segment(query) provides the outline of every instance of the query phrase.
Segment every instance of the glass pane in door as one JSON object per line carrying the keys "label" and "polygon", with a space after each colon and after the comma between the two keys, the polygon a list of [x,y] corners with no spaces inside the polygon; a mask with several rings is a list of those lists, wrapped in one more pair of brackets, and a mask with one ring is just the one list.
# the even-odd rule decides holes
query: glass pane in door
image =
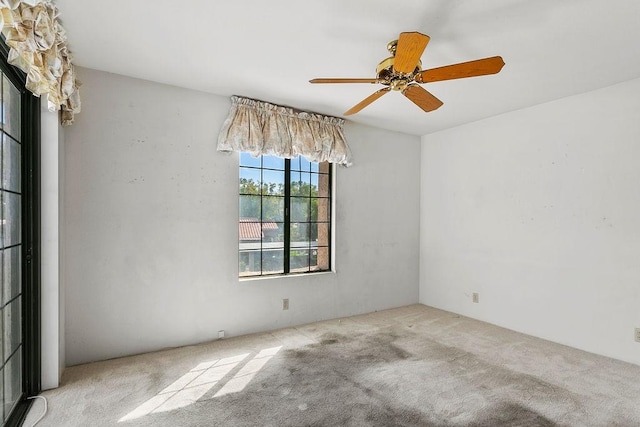
{"label": "glass pane in door", "polygon": [[22,365],[21,346],[7,361],[4,366],[4,412],[5,420],[10,415],[11,411],[18,401],[22,393]]}
{"label": "glass pane in door", "polygon": [[2,253],[0,259],[2,285],[0,292],[0,343],[2,347],[0,373],[0,392],[2,420],[6,421],[23,393],[22,386],[23,371],[22,360],[23,345],[22,324],[22,286],[21,279],[22,261],[22,214],[21,157],[22,153],[21,134],[21,93],[3,73],[1,83],[1,107],[0,190],[0,244]]}

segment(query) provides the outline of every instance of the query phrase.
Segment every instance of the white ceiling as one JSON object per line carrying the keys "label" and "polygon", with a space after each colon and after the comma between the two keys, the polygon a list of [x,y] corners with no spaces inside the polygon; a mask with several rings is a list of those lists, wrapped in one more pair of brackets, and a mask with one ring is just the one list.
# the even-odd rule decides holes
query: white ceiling
{"label": "white ceiling", "polygon": [[380,87],[370,84],[312,85],[307,80],[316,77],[375,77],[376,64],[389,55],[385,45],[404,31],[418,31],[430,36],[431,40],[422,57],[424,69],[501,54],[506,64],[500,73],[495,75],[426,84],[426,88],[445,103],[439,110],[426,114],[398,92],[389,93],[348,120],[411,134],[421,135],[491,116],[640,77],[640,0],[395,0],[329,0],[325,1],[283,0],[264,1],[256,0],[215,1],[211,0],[56,0],[76,65],[227,96],[234,94],[338,116]]}

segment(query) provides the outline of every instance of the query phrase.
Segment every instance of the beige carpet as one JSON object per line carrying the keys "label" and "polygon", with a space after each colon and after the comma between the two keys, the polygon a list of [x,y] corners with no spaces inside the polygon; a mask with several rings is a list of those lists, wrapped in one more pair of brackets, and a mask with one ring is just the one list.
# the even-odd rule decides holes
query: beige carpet
{"label": "beige carpet", "polygon": [[[396,309],[164,351],[68,368],[60,388],[43,393],[49,399],[49,412],[38,426],[442,426],[640,426],[640,367],[583,352],[422,305],[414,305]],[[37,400],[25,424],[29,426],[39,414],[43,404]]]}

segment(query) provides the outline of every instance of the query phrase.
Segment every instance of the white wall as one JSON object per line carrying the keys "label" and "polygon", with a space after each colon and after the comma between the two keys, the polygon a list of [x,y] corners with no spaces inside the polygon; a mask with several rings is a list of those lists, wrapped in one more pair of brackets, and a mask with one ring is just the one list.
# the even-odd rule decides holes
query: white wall
{"label": "white wall", "polygon": [[[640,79],[518,111],[422,137],[420,302],[589,351],[640,364],[640,343],[633,341],[633,329],[640,325],[640,84]],[[472,304],[471,292],[479,292],[480,303]]]}
{"label": "white wall", "polygon": [[[237,276],[238,156],[218,153],[215,149],[217,134],[231,104],[227,98],[81,68],[83,110],[72,127],[66,129],[64,206],[65,214],[66,349],[67,365],[138,353],[214,339],[222,328],[231,336],[414,303],[418,302],[420,138],[347,123],[345,132],[356,158],[353,168],[337,168],[336,273],[239,282]],[[290,309],[283,312],[281,298],[290,298]]]}
{"label": "white wall", "polygon": [[41,358],[41,378],[43,390],[58,387],[64,366],[64,301],[60,270],[61,260],[60,246],[61,232],[60,225],[62,192],[60,163],[64,137],[59,122],[59,114],[47,111],[47,101],[44,97],[41,101],[41,294],[41,343],[42,347]]}

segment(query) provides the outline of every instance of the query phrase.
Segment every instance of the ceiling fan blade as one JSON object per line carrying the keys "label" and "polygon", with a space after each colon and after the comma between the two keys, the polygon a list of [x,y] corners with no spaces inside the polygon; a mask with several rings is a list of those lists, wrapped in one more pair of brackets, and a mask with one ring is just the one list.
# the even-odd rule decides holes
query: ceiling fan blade
{"label": "ceiling fan blade", "polygon": [[379,90],[375,92],[366,98],[344,113],[344,115],[350,115],[354,114],[358,112],[382,96],[390,91],[391,89],[387,87]]}
{"label": "ceiling fan blade", "polygon": [[395,53],[395,57],[393,65],[394,71],[406,74],[412,73],[415,69],[430,39],[429,36],[416,32],[402,32],[399,37]]}
{"label": "ceiling fan blade", "polygon": [[487,58],[430,69],[421,71],[415,75],[415,82],[424,83],[455,79],[494,74],[499,72],[505,64],[503,60],[500,56],[496,56]]}
{"label": "ceiling fan blade", "polygon": [[372,78],[315,78],[309,81],[311,83],[378,83],[378,79]]}
{"label": "ceiling fan blade", "polygon": [[420,86],[416,84],[410,84],[407,88],[402,91],[403,94],[423,110],[429,112],[438,109],[444,103],[429,92]]}

